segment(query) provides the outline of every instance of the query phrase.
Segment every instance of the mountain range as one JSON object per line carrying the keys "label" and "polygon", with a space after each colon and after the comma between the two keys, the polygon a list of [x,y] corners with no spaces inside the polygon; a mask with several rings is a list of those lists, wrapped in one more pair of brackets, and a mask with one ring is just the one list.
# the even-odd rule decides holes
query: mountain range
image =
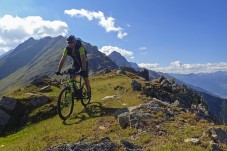
{"label": "mountain range", "polygon": [[[38,40],[33,39],[35,38],[30,38],[18,46],[12,51],[6,55],[3,56],[0,60],[0,72],[1,70],[0,79],[0,94],[4,94],[3,93],[28,83],[36,77],[44,75],[54,76],[54,74],[57,69],[58,64],[62,54],[63,54],[63,50],[66,45],[66,37],[59,36],[54,38],[50,37],[46,37]],[[91,74],[102,70],[107,68],[114,69],[118,67],[111,59],[104,54],[99,51],[97,47],[90,44],[82,41],[82,43],[87,51],[87,56],[89,63],[89,71]],[[67,59],[67,63],[65,64],[65,68],[69,68],[71,63],[71,59]]]}
{"label": "mountain range", "polygon": [[218,72],[210,73],[188,74],[169,74],[172,76],[186,83],[198,88],[202,88],[207,91],[213,93],[213,95],[223,98],[227,99],[227,72],[220,71]]}

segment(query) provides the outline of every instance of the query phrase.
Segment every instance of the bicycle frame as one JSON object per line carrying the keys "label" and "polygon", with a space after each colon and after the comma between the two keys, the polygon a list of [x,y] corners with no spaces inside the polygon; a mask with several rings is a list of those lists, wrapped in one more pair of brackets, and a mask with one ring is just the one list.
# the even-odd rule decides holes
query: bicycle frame
{"label": "bicycle frame", "polygon": [[[79,78],[79,81],[78,81],[75,79],[79,76],[78,74],[74,75],[71,75],[70,73],[69,78],[68,80],[66,77],[66,82],[67,80],[65,87],[69,87],[70,89],[70,94],[74,94],[74,98],[78,100],[79,98],[80,100],[82,96],[78,95],[80,94],[80,90],[82,77]],[[79,83],[80,84],[79,86],[75,83]]]}

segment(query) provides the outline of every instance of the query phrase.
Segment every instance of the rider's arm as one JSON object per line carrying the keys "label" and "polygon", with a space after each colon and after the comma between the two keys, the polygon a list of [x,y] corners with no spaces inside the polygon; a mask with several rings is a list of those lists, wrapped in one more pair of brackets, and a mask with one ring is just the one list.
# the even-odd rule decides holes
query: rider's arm
{"label": "rider's arm", "polygon": [[80,70],[86,71],[86,56],[84,55],[79,56],[81,57],[82,67],[82,69]]}
{"label": "rider's arm", "polygon": [[67,52],[65,48],[64,51],[58,66],[58,71],[60,72],[65,62],[67,57]]}
{"label": "rider's arm", "polygon": [[86,71],[87,70],[86,67],[86,56],[85,51],[83,46],[79,48],[80,56],[82,65],[80,66],[82,66],[81,69],[82,71]]}

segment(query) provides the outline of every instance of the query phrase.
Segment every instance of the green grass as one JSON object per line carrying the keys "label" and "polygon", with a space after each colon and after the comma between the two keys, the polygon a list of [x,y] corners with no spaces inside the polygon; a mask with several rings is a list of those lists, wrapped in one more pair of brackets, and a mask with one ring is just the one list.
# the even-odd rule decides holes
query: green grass
{"label": "green grass", "polygon": [[[148,102],[150,100],[141,94],[141,92],[133,92],[130,85],[132,79],[125,75],[117,75],[112,72],[109,74],[91,77],[90,80],[92,88],[92,99],[91,104],[89,104],[86,111],[80,102],[75,102],[74,112],[69,119],[63,122],[57,115],[51,116],[39,121],[27,123],[24,128],[13,134],[0,138],[0,150],[5,150],[9,151],[14,150],[40,150],[63,143],[72,142],[84,141],[84,142],[100,140],[103,136],[108,136],[116,143],[120,144],[121,139],[125,139],[137,145],[143,146],[144,150],[165,151],[179,151],[183,150],[194,151],[200,151],[209,150],[210,145],[206,142],[210,141],[208,137],[203,137],[204,132],[210,127],[214,125],[205,121],[195,121],[194,115],[189,113],[181,114],[177,115],[174,120],[164,122],[159,125],[166,133],[165,135],[157,135],[152,132],[142,132],[130,127],[123,129],[119,126],[116,118],[111,114],[118,109],[137,105]],[[52,87],[52,91],[48,93],[43,93],[52,99],[51,103],[44,106],[31,112],[30,117],[39,117],[40,112],[46,113],[49,104],[56,106],[57,97],[60,90],[60,88]],[[35,87],[29,87],[21,91],[17,91],[10,94],[13,97],[24,99],[29,96],[23,94],[25,93],[37,93]],[[201,140],[201,144],[197,145],[183,142],[187,138],[198,138]],[[111,96],[116,95],[120,96],[114,99],[102,100],[105,96]],[[117,86],[122,86],[127,89],[127,93],[122,90],[113,90]],[[162,113],[158,113],[156,117],[163,117]],[[223,149],[227,149],[224,145]]]}

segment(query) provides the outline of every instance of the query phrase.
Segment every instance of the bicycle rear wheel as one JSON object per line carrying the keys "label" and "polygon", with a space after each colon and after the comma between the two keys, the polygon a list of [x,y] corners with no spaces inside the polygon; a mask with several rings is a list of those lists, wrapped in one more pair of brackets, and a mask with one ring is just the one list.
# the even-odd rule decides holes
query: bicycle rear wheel
{"label": "bicycle rear wheel", "polygon": [[84,78],[82,76],[78,76],[78,79],[76,80],[78,84],[77,95],[77,100],[80,100],[83,106],[85,107],[87,107],[85,106],[89,104],[91,99],[90,96],[88,99],[87,94],[87,90],[85,84]]}
{"label": "bicycle rear wheel", "polygon": [[74,105],[74,96],[72,92],[70,87],[66,87],[62,89],[59,95],[58,100],[57,106],[59,117],[63,120],[65,120],[72,114]]}

